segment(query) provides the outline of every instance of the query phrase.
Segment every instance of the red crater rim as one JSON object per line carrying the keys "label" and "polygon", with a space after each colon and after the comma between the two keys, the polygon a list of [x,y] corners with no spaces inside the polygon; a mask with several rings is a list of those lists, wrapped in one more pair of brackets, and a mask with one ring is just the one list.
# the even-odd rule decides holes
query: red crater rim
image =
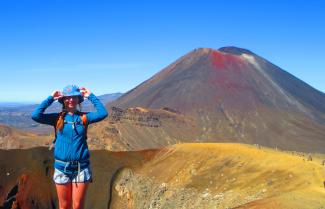
{"label": "red crater rim", "polygon": [[237,65],[237,66],[243,63],[243,61],[240,56],[229,54],[214,50],[212,50],[211,57],[212,64],[214,67],[215,68],[220,70],[225,69],[226,69],[228,65],[235,66],[233,65]]}

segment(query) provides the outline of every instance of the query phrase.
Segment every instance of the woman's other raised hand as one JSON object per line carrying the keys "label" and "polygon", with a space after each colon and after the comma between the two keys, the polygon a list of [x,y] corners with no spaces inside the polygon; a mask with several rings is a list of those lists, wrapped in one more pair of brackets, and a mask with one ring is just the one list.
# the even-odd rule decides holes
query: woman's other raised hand
{"label": "woman's other raised hand", "polygon": [[60,91],[56,90],[52,93],[52,95],[54,98],[54,100],[56,100],[60,98],[61,96],[62,98],[62,95]]}
{"label": "woman's other raised hand", "polygon": [[87,98],[91,93],[87,88],[83,87],[81,87],[80,90],[81,94],[85,97]]}

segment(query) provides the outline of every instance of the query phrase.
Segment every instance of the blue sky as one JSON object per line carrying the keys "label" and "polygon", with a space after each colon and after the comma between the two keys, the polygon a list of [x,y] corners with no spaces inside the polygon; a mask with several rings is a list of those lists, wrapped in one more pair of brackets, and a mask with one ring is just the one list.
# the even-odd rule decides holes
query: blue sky
{"label": "blue sky", "polygon": [[126,92],[150,77],[181,56],[198,47],[219,48],[225,46],[236,46],[248,49],[263,57],[299,78],[320,91],[325,92],[325,52],[324,48],[325,26],[325,1],[251,0],[242,1],[236,0],[199,0],[195,1],[167,0],[128,1],[118,0],[113,1],[83,0],[50,0],[34,1],[0,0],[0,58],[1,84],[0,101],[40,102],[56,89],[61,90],[66,84],[75,84],[87,87],[97,95],[107,93]]}

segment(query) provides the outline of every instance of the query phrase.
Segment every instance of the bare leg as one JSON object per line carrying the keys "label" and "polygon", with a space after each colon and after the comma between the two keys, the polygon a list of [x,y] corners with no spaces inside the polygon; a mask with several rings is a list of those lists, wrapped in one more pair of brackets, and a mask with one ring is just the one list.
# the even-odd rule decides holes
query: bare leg
{"label": "bare leg", "polygon": [[89,184],[89,182],[85,182],[87,183],[72,183],[73,205],[73,209],[84,209],[84,205],[86,194],[87,189]]}
{"label": "bare leg", "polygon": [[71,181],[70,183],[64,184],[56,184],[56,188],[59,201],[59,209],[71,209],[72,203],[72,186]]}

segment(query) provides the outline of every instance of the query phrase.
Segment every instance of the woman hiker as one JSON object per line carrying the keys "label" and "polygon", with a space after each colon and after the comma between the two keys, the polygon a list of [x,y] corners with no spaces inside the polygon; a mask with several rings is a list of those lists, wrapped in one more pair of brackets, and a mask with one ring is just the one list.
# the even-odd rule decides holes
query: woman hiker
{"label": "woman hiker", "polygon": [[[69,85],[64,88],[62,93],[59,91],[55,91],[34,110],[32,114],[32,119],[40,123],[54,126],[56,135],[54,154],[54,172],[53,179],[56,185],[56,188],[59,201],[59,209],[70,209],[72,205],[74,209],[83,209],[85,200],[86,191],[90,182],[92,182],[92,172],[90,162],[89,160],[90,156],[86,139],[87,139],[87,126],[92,123],[99,122],[108,116],[108,112],[98,98],[86,88],[79,88],[75,85]],[[78,103],[80,108],[80,103],[84,101],[84,97],[91,101],[97,111],[95,112],[82,113],[77,108]],[[56,100],[62,104],[62,112],[45,114],[44,111]]]}

